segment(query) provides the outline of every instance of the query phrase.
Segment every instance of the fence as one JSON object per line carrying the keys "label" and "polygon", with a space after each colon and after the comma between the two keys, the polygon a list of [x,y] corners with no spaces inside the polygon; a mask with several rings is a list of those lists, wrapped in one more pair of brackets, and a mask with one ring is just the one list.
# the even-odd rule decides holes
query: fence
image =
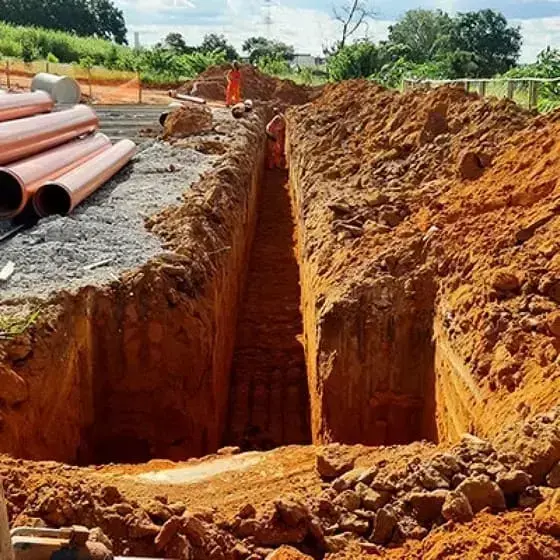
{"label": "fence", "polygon": [[[425,80],[403,79],[403,92],[415,88],[429,88],[449,84],[462,85],[467,92],[475,92],[482,96],[512,99],[522,106],[532,109],[539,108],[544,100],[543,90],[560,84],[560,78],[552,79],[527,78],[504,79],[471,79],[449,80]],[[550,101],[549,92],[545,101]],[[560,105],[560,95],[557,101]]]}
{"label": "fence", "polygon": [[0,61],[0,86],[13,90],[29,89],[32,77],[39,72],[45,72],[74,78],[80,85],[83,97],[90,103],[108,103],[112,104],[127,103],[142,103],[145,93],[140,76],[134,72],[110,70],[95,66],[88,68],[75,64],[68,64],[54,63],[47,61],[35,61],[27,63],[19,60],[7,59]]}

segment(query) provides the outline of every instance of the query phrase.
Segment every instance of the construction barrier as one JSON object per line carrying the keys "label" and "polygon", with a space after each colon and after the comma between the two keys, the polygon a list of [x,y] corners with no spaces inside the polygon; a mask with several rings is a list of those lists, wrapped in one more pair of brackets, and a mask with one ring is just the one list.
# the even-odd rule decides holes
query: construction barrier
{"label": "construction barrier", "polygon": [[0,60],[0,87],[15,91],[22,90],[29,90],[32,78],[38,73],[47,73],[70,77],[79,83],[82,95],[85,100],[92,103],[128,104],[135,103],[142,103],[143,97],[143,88],[142,81],[138,73],[126,71],[110,70],[99,66],[85,67],[75,64],[64,64],[45,61],[35,61],[27,63],[20,60],[10,59]]}

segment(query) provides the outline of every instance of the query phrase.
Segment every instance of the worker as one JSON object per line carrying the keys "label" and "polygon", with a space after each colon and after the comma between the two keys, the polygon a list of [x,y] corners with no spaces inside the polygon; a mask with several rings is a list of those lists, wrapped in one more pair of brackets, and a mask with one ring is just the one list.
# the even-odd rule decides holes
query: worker
{"label": "worker", "polygon": [[274,117],[269,123],[266,128],[266,133],[269,138],[268,147],[268,169],[285,168],[284,158],[285,160],[285,138],[286,124],[285,117],[278,108],[274,108]]}
{"label": "worker", "polygon": [[227,74],[226,104],[227,108],[240,102],[241,100],[241,83],[242,77],[239,64],[237,61],[233,61],[231,70]]}

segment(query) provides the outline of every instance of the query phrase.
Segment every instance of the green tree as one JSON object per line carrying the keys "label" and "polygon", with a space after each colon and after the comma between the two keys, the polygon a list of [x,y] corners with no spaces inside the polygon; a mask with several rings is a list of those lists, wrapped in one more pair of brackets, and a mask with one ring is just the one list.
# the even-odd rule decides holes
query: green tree
{"label": "green tree", "polygon": [[46,3],[42,0],[0,0],[0,16],[3,21],[18,25],[26,25],[66,31],[82,36],[93,36],[113,40],[120,44],[126,44],[126,28],[123,13],[109,0],[50,0]]}
{"label": "green tree", "polygon": [[482,11],[458,14],[454,21],[450,36],[450,42],[451,50],[466,53],[471,53],[477,66],[474,77],[491,77],[505,72],[516,65],[519,58],[522,42],[522,38],[519,27],[510,27],[505,17],[500,13],[487,9]]}
{"label": "green tree", "polygon": [[172,32],[167,35],[164,40],[162,45],[157,45],[158,48],[166,48],[171,50],[179,54],[186,54],[192,52],[192,48],[187,46],[185,40],[181,34],[177,32]]}
{"label": "green tree", "polygon": [[342,47],[334,55],[330,56],[327,62],[327,70],[330,80],[337,81],[365,77],[369,77],[380,69],[382,65],[379,48],[373,43],[367,40],[363,40],[353,44]]}
{"label": "green tree", "polygon": [[406,12],[402,18],[395,24],[389,27],[388,43],[392,45],[399,45],[407,48],[407,59],[416,63],[420,63],[434,59],[438,52],[449,48],[449,39],[453,26],[453,20],[448,14],[440,10],[434,10],[415,9]]}
{"label": "green tree", "polygon": [[281,42],[267,39],[263,37],[253,37],[246,40],[242,47],[243,51],[248,54],[251,63],[256,63],[259,59],[267,57],[272,59],[281,58],[285,60],[293,60],[295,54],[294,47]]}
{"label": "green tree", "polygon": [[224,53],[227,60],[232,61],[237,60],[239,56],[235,48],[227,42],[226,38],[222,35],[212,34],[206,34],[202,43],[198,50],[203,53],[210,53],[220,51]]}

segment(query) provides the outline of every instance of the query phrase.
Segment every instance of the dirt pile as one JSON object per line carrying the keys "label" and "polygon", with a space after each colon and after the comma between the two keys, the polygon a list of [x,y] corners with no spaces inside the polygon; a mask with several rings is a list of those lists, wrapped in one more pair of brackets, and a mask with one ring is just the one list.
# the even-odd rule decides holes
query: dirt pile
{"label": "dirt pile", "polygon": [[[513,401],[496,394],[497,384],[479,385],[479,379],[494,367],[503,380],[518,371],[492,333],[491,326],[475,319],[475,310],[493,308],[496,322],[522,287],[522,281],[503,272],[497,282],[507,289],[488,290],[491,275],[502,269],[514,253],[524,254],[535,240],[520,244],[517,239],[536,229],[552,227],[553,221],[522,224],[520,212],[505,226],[498,211],[490,213],[497,172],[506,187],[516,161],[543,123],[537,122],[527,133],[515,134],[531,125],[533,115],[506,100],[487,100],[454,88],[398,94],[359,80],[327,87],[323,96],[311,104],[290,111],[288,129],[291,179],[300,230],[300,262],[302,277],[306,349],[312,399],[313,440],[399,444],[419,437],[455,439],[466,431],[488,434],[523,414],[523,405],[544,411],[556,402],[549,385],[536,389],[537,383]],[[536,215],[549,213],[555,182],[539,178],[544,165],[552,174],[555,165],[541,149],[552,150],[547,132],[538,134],[539,145],[531,162],[518,164],[519,180],[529,185],[535,177],[539,186],[529,204],[543,205]],[[556,359],[549,325],[546,341],[530,332],[532,350],[542,344],[546,354],[538,368],[551,378],[550,366]],[[474,315],[446,311],[456,298],[464,298]],[[546,296],[546,322],[555,330],[554,300]],[[465,203],[449,222],[456,220],[449,228],[445,222],[456,196]],[[487,261],[488,252],[496,255],[488,277],[475,263]],[[509,147],[518,151],[509,167],[500,159]],[[553,293],[554,277],[547,277],[540,290]],[[478,283],[478,299],[474,303],[468,282]],[[454,318],[456,325],[449,333],[444,318]],[[466,204],[482,206],[470,215]],[[495,233],[504,227],[504,236],[496,240]],[[480,203],[473,200],[474,192],[480,192]],[[506,242],[506,229],[515,229]],[[475,371],[485,363],[486,373]],[[526,364],[533,362],[525,349]],[[526,328],[534,322],[526,315]]]}
{"label": "dirt pile", "polygon": [[172,138],[182,138],[206,132],[212,129],[213,122],[212,111],[206,105],[188,102],[184,102],[182,108],[172,112],[165,120],[163,137],[166,139]]}
{"label": "dirt pile", "polygon": [[[292,81],[280,79],[264,74],[252,65],[241,65],[242,79],[242,98],[247,99],[275,102],[280,105],[298,105],[306,103],[320,94],[322,88],[299,85]],[[179,92],[199,96],[212,101],[225,101],[226,81],[226,74],[232,68],[227,64],[209,68],[194,80],[186,82],[179,90]]]}
{"label": "dirt pile", "polygon": [[427,205],[426,213],[417,217],[417,224],[439,228],[432,243],[442,284],[440,320],[464,359],[469,358],[469,366],[478,384],[496,396],[497,407],[493,412],[498,425],[519,415],[523,417],[535,411],[543,411],[557,403],[558,396],[552,388],[558,383],[560,372],[558,317],[560,300],[560,259],[558,255],[560,228],[560,189],[558,179],[560,172],[560,125],[557,118],[550,122],[545,117],[535,120],[527,129],[512,138],[482,177],[475,181],[458,181],[440,198]]}
{"label": "dirt pile", "polygon": [[[511,550],[512,541],[534,534],[533,546],[549,553],[558,553],[558,497],[553,488],[559,484],[556,473],[560,468],[560,409],[505,430],[497,445],[472,436],[465,436],[460,443],[447,449],[426,448],[421,454],[418,449],[402,450],[400,458],[396,449],[361,450],[362,458],[356,451],[336,445],[319,448],[311,454],[323,475],[323,490],[316,493],[309,484],[302,493],[293,493],[289,479],[283,480],[284,489],[273,499],[254,506],[252,500],[240,503],[233,515],[227,516],[205,507],[203,502],[186,504],[157,487],[140,500],[128,498],[131,475],[120,477],[101,471],[65,467],[51,463],[34,464],[2,458],[0,462],[0,476],[4,477],[10,517],[15,524],[59,526],[77,524],[100,528],[109,539],[115,552],[136,555],[161,554],[165,557],[202,559],[216,557],[263,560],[278,547],[289,545],[315,557],[336,558],[353,550],[384,557],[386,546],[406,546],[400,557],[415,558],[416,550],[430,550],[450,532],[449,541],[472,538],[473,528],[482,521],[473,515],[483,511],[488,535],[502,523],[503,528],[526,521],[513,537],[504,531],[495,537],[495,552]],[[213,504],[218,507],[229,492],[222,487],[221,498],[214,496]],[[231,480],[237,492],[240,480],[239,474]],[[211,490],[214,478],[204,480],[207,491]],[[264,467],[260,464],[244,470],[259,472]],[[530,453],[520,453],[521,448],[532,449]],[[215,475],[217,484],[224,473]],[[479,545],[490,546],[487,539]]]}

